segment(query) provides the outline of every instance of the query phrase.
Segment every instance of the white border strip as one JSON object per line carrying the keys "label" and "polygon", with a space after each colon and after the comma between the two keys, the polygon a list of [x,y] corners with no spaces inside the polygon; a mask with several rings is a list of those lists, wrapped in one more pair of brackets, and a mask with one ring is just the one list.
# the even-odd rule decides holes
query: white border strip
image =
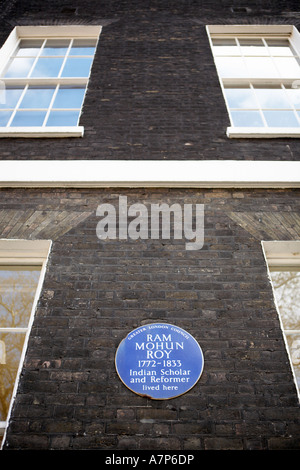
{"label": "white border strip", "polygon": [[127,187],[168,187],[191,188],[222,188],[226,187],[239,188],[296,188],[300,187],[300,162],[282,161],[191,161],[127,161],[122,160],[84,161],[80,160],[30,161],[0,161],[0,187],[72,187],[76,188]]}

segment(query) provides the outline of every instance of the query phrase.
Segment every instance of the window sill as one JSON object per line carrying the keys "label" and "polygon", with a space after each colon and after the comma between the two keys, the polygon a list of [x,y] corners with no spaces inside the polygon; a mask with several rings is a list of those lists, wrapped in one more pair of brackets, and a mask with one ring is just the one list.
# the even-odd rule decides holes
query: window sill
{"label": "window sill", "polygon": [[280,127],[271,128],[265,129],[267,128],[245,127],[228,127],[226,133],[228,138],[300,138],[300,127],[292,128],[278,128]]}
{"label": "window sill", "polygon": [[43,127],[20,127],[0,128],[0,138],[5,138],[10,137],[15,138],[19,137],[24,138],[51,138],[55,137],[59,138],[68,137],[82,137],[84,133],[84,127],[80,126],[72,126],[68,127],[53,127],[49,128]]}

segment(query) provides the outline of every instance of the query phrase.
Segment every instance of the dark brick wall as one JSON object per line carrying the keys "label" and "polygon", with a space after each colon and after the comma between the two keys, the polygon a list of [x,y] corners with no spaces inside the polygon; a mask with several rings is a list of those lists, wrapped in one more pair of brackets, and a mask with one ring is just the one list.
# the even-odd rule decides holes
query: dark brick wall
{"label": "dark brick wall", "polygon": [[[273,299],[260,240],[291,239],[291,227],[300,233],[293,214],[299,213],[299,190],[207,190],[147,189],[126,190],[2,189],[0,193],[0,236],[8,238],[14,229],[15,238],[22,238],[26,226],[27,238],[54,238],[43,289],[35,318],[4,449],[158,449],[162,450],[207,449],[298,449],[300,440],[300,420],[298,400]],[[154,401],[140,397],[128,390],[118,378],[114,365],[114,357],[118,343],[135,327],[157,321],[166,321],[188,330],[199,342],[204,352],[205,366],[199,382],[190,392],[172,400]],[[99,241],[96,236],[96,207],[106,201],[117,206],[119,195],[128,195],[128,206],[136,202],[143,203],[150,209],[150,203],[203,203],[205,208],[205,243],[202,250],[191,252],[185,250],[184,240],[121,240]],[[43,211],[44,229],[34,237],[25,223],[18,226],[14,211],[21,208],[24,215],[28,211]],[[53,226],[59,217],[55,211],[66,211],[79,214],[66,226],[57,228],[54,235]],[[243,220],[254,220],[242,229]]]}
{"label": "dark brick wall", "polygon": [[[55,140],[9,139],[1,140],[0,159],[170,159],[179,160],[184,159],[299,160],[299,140],[293,139],[229,140],[225,134],[229,121],[208,41],[205,26],[209,24],[293,24],[299,27],[300,19],[299,3],[295,1],[192,1],[113,1],[75,0],[71,2],[52,0],[15,0],[11,2],[2,2],[0,40],[2,44],[15,25],[99,24],[103,25],[81,121],[85,128],[84,138]],[[243,11],[244,4],[249,10]]]}

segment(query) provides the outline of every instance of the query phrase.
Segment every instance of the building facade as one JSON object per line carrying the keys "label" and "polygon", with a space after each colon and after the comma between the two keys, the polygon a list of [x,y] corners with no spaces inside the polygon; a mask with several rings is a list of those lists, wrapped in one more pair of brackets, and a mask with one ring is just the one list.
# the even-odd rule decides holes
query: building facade
{"label": "building facade", "polygon": [[[298,361],[299,313],[293,312],[294,323],[286,334],[271,272],[292,272],[295,279],[300,270],[299,157],[297,74],[300,13],[298,2],[173,1],[169,2],[109,1],[5,1],[0,14],[3,105],[0,135],[0,259],[3,272],[15,273],[20,266],[39,266],[40,277],[29,281],[33,294],[26,323],[7,324],[10,309],[4,306],[8,280],[2,275],[2,344],[6,349],[0,365],[5,376],[10,350],[5,335],[25,335],[14,374],[14,391],[6,396],[2,412],[2,450],[293,450],[300,448],[300,418],[297,373]],[[172,324],[190,333],[200,345],[204,356],[204,368],[198,382],[185,393],[170,399],[155,400],[128,390],[116,372],[115,357],[119,344],[132,330],[153,323]],[[199,245],[187,250],[190,232],[197,233],[197,224],[176,237],[172,229],[170,235],[150,235],[151,207],[162,204],[179,208],[201,206],[204,216]],[[250,62],[255,56],[279,65],[281,59],[291,59],[294,70],[283,64],[287,76],[227,76],[219,67],[217,47],[223,63],[227,57]],[[71,75],[34,75],[37,66],[51,56],[54,63],[90,59],[90,74],[83,74],[83,60]],[[147,210],[146,218],[137,220],[133,230],[121,238],[120,198],[127,203],[126,228],[142,208]],[[247,97],[277,89],[274,105],[239,104]],[[111,227],[117,230],[106,237],[99,223],[110,208],[116,208]],[[72,92],[85,92],[84,102],[75,105],[66,98]],[[265,124],[249,124],[250,117],[264,114]],[[280,100],[284,91],[292,104],[284,106]],[[21,65],[31,68],[26,77],[19,73]],[[42,115],[43,123],[26,124]],[[54,104],[60,92],[64,104]],[[72,121],[75,111],[80,115],[79,123]],[[229,93],[235,94],[235,106],[231,105]],[[294,124],[285,124],[293,112]],[[141,236],[141,223],[149,228]],[[235,124],[237,115],[243,124]]]}

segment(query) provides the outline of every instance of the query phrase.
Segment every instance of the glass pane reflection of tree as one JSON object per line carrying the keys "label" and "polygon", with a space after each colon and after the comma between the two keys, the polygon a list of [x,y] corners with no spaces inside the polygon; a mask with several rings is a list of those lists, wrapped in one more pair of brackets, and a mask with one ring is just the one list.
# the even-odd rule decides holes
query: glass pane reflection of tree
{"label": "glass pane reflection of tree", "polygon": [[275,295],[280,315],[288,346],[292,364],[296,378],[299,390],[300,390],[300,271],[298,267],[298,270],[271,270],[271,276],[275,292]]}
{"label": "glass pane reflection of tree", "polygon": [[40,266],[0,266],[0,421],[6,421],[20,360],[27,328],[29,323],[32,307],[40,273]]}

